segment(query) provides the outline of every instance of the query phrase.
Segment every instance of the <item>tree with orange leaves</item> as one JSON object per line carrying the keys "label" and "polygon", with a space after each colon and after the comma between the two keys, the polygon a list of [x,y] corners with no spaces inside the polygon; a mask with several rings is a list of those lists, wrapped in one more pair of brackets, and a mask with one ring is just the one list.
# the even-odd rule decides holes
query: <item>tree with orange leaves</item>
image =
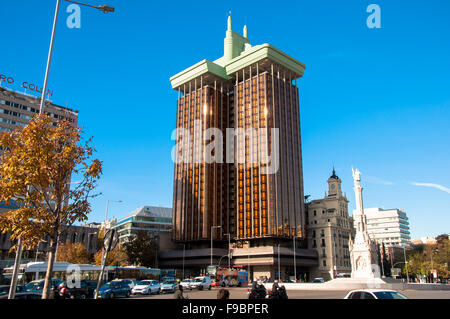
{"label": "tree with orange leaves", "polygon": [[74,264],[89,264],[91,260],[91,256],[83,243],[72,243],[68,240],[67,242],[59,245],[58,249],[58,253],[56,259],[61,262],[68,262]]}
{"label": "tree with orange leaves", "polygon": [[[0,132],[0,146],[3,152],[0,158],[0,199],[10,203],[13,199],[19,208],[0,215],[0,228],[2,232],[10,232],[12,241],[20,238],[24,247],[35,247],[42,238],[49,238],[49,246],[48,265],[44,284],[43,299],[50,298],[50,283],[53,273],[53,267],[58,239],[76,222],[82,222],[87,220],[87,216],[91,210],[89,199],[95,196],[92,193],[102,172],[102,162],[97,159],[91,159],[95,149],[90,146],[92,138],[84,140],[81,135],[81,129],[73,126],[70,122],[62,120],[53,125],[55,120],[45,115],[36,115],[25,127],[17,129],[11,132]],[[74,189],[70,190],[70,183],[72,172],[80,181]]]}

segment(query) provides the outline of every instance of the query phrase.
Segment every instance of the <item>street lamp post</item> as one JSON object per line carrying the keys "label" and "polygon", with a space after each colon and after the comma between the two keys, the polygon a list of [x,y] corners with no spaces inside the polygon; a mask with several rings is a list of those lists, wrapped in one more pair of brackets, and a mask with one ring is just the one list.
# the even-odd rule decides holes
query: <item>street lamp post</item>
{"label": "street lamp post", "polygon": [[408,268],[408,264],[406,258],[406,249],[403,245],[404,255],[404,257],[405,267],[407,279],[407,283],[409,283],[409,277]]}
{"label": "street lamp post", "polygon": [[216,228],[220,228],[223,226],[211,226],[211,262],[210,264],[212,267],[213,263],[213,229]]}
{"label": "street lamp post", "polygon": [[183,264],[182,262],[183,268],[183,280],[185,277],[185,244],[183,244]]}
{"label": "street lamp post", "polygon": [[120,203],[123,201],[121,200],[107,200],[106,208],[105,219],[105,227],[106,229],[106,224],[108,220],[108,214],[109,202],[115,202]]}
{"label": "street lamp post", "polygon": [[[61,0],[57,0],[53,24],[49,50],[44,81],[44,82],[40,104],[39,114],[43,114],[43,109],[45,102],[45,96],[47,92],[47,86],[52,54],[56,28],[57,23],[60,4]],[[8,295],[8,299],[14,299],[17,285],[17,281],[22,255],[23,245],[20,237],[19,239],[18,237],[16,254],[9,294]],[[93,7],[99,9],[105,13],[110,12],[114,12],[114,8],[110,6],[104,5],[97,6],[97,7],[81,3],[68,0],[64,1],[73,2],[82,5]]]}
{"label": "street lamp post", "polygon": [[231,243],[230,239],[231,237],[230,233],[226,233],[225,235],[228,236],[228,265],[229,267],[227,268],[231,269],[231,256],[230,251]]}
{"label": "street lamp post", "polygon": [[278,250],[277,248],[278,254],[278,280],[281,281],[281,277],[280,262],[280,244],[278,244],[277,246]]}
{"label": "street lamp post", "polygon": [[[59,9],[61,0],[57,0],[53,24],[50,44],[47,62],[43,88],[42,93],[40,104],[40,114],[43,113],[43,109],[45,102],[45,98],[47,91],[47,87],[48,79],[51,63],[55,34],[58,17]],[[110,6],[106,5],[95,6],[69,0],[64,1],[75,3],[77,4],[95,8],[105,13],[110,12],[114,12],[114,8]]]}
{"label": "street lamp post", "polygon": [[294,281],[297,282],[296,265],[296,241],[295,239],[299,236],[293,236],[293,242],[294,258],[294,279],[295,277]]}

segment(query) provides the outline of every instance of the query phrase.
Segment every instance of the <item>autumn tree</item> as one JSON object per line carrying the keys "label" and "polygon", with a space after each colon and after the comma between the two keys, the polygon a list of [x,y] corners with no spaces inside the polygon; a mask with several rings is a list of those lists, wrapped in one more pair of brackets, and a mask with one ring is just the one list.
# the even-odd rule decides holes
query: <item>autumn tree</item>
{"label": "autumn tree", "polygon": [[156,243],[155,238],[151,237],[146,231],[140,230],[133,239],[128,242],[124,244],[125,249],[127,253],[129,262],[135,265],[148,267],[152,266],[156,267],[156,263],[157,247]]}
{"label": "autumn tree", "polygon": [[[64,120],[58,121],[53,125],[56,120],[44,115],[36,115],[25,127],[17,129],[11,132],[0,132],[0,146],[3,151],[0,160],[0,199],[8,203],[14,199],[19,208],[0,215],[0,227],[3,232],[11,232],[11,240],[20,239],[25,248],[35,247],[42,238],[49,238],[49,248],[48,263],[42,299],[47,299],[50,295],[50,281],[52,277],[57,243],[61,235],[68,231],[74,222],[82,222],[87,220],[87,216],[91,210],[89,199],[94,196],[92,193],[102,172],[102,162],[91,158],[95,150],[90,146],[91,139],[83,140],[81,129],[73,126],[70,122]],[[78,183],[71,191],[70,184],[72,174],[76,175]]]}
{"label": "autumn tree", "polygon": [[[128,265],[128,259],[127,254],[124,248],[124,247],[119,244],[118,243],[114,249],[109,252],[105,263],[106,266],[124,266]],[[102,265],[103,250],[99,250],[94,256],[94,258],[96,265]]]}
{"label": "autumn tree", "polygon": [[[114,249],[109,252],[105,264],[107,266],[124,266],[128,265],[128,257],[125,250],[123,246],[122,247],[119,242]],[[103,226],[99,231],[98,236],[97,251],[94,255],[94,260],[97,265],[101,265],[104,252],[103,247],[105,233],[107,232]]]}
{"label": "autumn tree", "polygon": [[70,241],[66,241],[68,242],[58,245],[58,252],[56,260],[62,262],[67,262],[75,264],[86,264],[90,263],[92,257],[87,250],[83,243],[73,243],[73,245]]}

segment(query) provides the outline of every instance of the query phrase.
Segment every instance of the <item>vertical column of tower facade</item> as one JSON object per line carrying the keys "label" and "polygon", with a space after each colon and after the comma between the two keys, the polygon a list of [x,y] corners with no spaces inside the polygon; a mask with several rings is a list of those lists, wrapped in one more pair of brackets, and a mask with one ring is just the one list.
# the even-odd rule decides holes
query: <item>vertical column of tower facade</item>
{"label": "vertical column of tower facade", "polygon": [[278,193],[279,195],[277,211],[278,211],[278,223],[279,227],[278,236],[284,236],[285,232],[285,227],[284,221],[286,209],[286,184],[284,171],[285,163],[285,153],[284,142],[285,136],[284,132],[283,121],[284,115],[282,106],[281,85],[280,71],[278,65],[277,67],[276,89],[277,97],[275,107],[277,110],[277,117],[276,126],[279,130],[279,148],[278,152],[279,164],[279,168],[277,173],[278,187]]}
{"label": "vertical column of tower facade", "polygon": [[[176,236],[178,240],[186,240],[186,222],[187,222],[185,210],[186,204],[185,206],[186,198],[185,194],[187,183],[187,175],[186,171],[187,167],[187,159],[183,158],[183,162],[178,164],[180,167],[179,171],[180,175],[179,177],[181,182],[181,186],[180,191],[177,195],[177,199],[180,204],[180,217],[181,215],[180,224],[181,224],[180,231]],[[181,127],[186,131],[187,125],[187,120],[186,116],[187,112],[186,93],[186,86],[184,83],[183,87],[182,108],[182,112],[181,116],[182,120],[181,123]],[[182,145],[185,156],[188,155],[186,151],[187,143],[185,136],[183,139],[183,145]]]}
{"label": "vertical column of tower facade", "polygon": [[[279,212],[279,197],[278,193],[279,189],[278,180],[279,169],[271,175],[273,189],[274,197],[272,219],[275,230],[271,233],[274,235],[279,235],[279,220],[278,216]],[[276,87],[275,86],[275,80],[274,67],[271,63],[271,102],[270,104],[272,116],[272,123],[271,128],[277,129],[277,114],[275,98]],[[273,148],[278,154],[273,154],[273,155],[279,167],[279,146],[275,146]],[[274,136],[270,136],[270,140],[271,146],[274,141]],[[272,150],[272,148],[268,149]]]}
{"label": "vertical column of tower facade", "polygon": [[[239,137],[234,141],[236,141],[234,151],[235,182],[236,197],[235,200],[236,203],[235,208],[235,215],[236,231],[235,238],[242,238],[244,233],[243,226],[243,208],[241,209],[243,206],[243,190],[241,186],[243,182],[241,178],[241,173],[239,160],[240,154],[241,156],[240,150]],[[236,72],[236,80],[234,88],[234,117],[235,123],[234,128],[237,129],[240,125],[239,103],[240,99],[239,78],[239,72]],[[233,143],[231,140],[229,144]]]}
{"label": "vertical column of tower facade", "polygon": [[188,199],[188,206],[187,210],[190,214],[190,220],[189,218],[190,226],[190,240],[194,240],[194,227],[195,223],[194,216],[195,218],[194,211],[194,159],[195,155],[194,142],[194,128],[193,124],[195,119],[195,104],[193,105],[192,87],[192,83],[189,81],[189,114],[190,112],[189,121],[190,143],[189,147],[191,150],[189,166],[189,174],[188,172],[189,180],[189,187],[188,191],[186,195]]}
{"label": "vertical column of tower facade", "polygon": [[250,129],[250,134],[248,137],[246,133],[246,139],[248,138],[249,151],[248,158],[248,164],[247,168],[250,173],[250,181],[249,185],[250,195],[250,216],[251,220],[250,227],[250,236],[255,238],[255,214],[256,216],[255,208],[254,195],[255,191],[254,178],[254,171],[256,166],[254,156],[255,152],[254,151],[255,146],[254,139],[254,127],[253,120],[254,116],[253,85],[252,68],[253,67],[249,66],[249,74],[248,85],[249,87],[248,92],[249,102],[246,108],[246,114],[248,114],[250,124],[246,127],[246,131]]}
{"label": "vertical column of tower facade", "polygon": [[[268,99],[270,95],[270,90],[268,86],[268,75],[266,71],[263,75],[263,88],[264,100],[264,125],[262,125],[265,130],[264,143],[265,141],[265,147],[263,147],[263,154],[264,158],[269,158],[270,152],[269,135],[271,134],[270,127],[270,120],[272,112],[269,111],[270,103],[268,103]],[[271,207],[273,200],[270,199],[274,196],[271,191],[271,186],[270,182],[271,180],[270,175],[265,174],[261,176],[262,180],[262,185],[265,186],[266,200],[265,215],[263,209],[263,218],[265,218],[265,222],[267,230],[264,234],[265,235],[273,234],[273,225],[271,215],[273,211]],[[264,165],[266,168],[266,174],[267,172],[267,168],[270,164],[274,163],[268,163]]]}
{"label": "vertical column of tower facade", "polygon": [[290,126],[289,127],[290,133],[289,135],[290,143],[289,147],[290,149],[289,156],[291,173],[289,174],[291,178],[290,181],[290,190],[292,203],[292,214],[290,223],[290,236],[296,236],[296,229],[297,217],[299,213],[297,206],[298,199],[295,195],[299,193],[296,191],[297,167],[295,153],[295,146],[294,142],[295,136],[295,131],[294,126],[295,120],[293,114],[293,110],[295,107],[295,103],[293,103],[292,93],[292,87],[291,72],[289,72],[288,77],[288,83],[287,87],[288,97],[288,107],[290,120],[289,121]]}
{"label": "vertical column of tower facade", "polygon": [[[179,165],[177,165],[178,153],[178,144],[179,140],[177,135],[175,138],[175,145],[176,145],[174,157],[174,168],[173,191],[173,203],[172,208],[173,206],[172,230],[173,228],[172,235],[172,239],[178,239],[177,236],[180,232],[178,221],[179,219],[178,217],[179,211],[177,203],[178,203],[177,196],[178,191],[177,191],[179,184],[178,179],[179,181],[179,176],[178,171]],[[176,111],[176,128],[180,127],[179,119],[180,113],[180,88],[178,88],[178,95]]]}
{"label": "vertical column of tower facade", "polygon": [[[247,180],[247,169],[246,165],[247,159],[247,145],[246,136],[244,136],[243,141],[240,141],[244,144],[240,145],[243,155],[240,159],[242,161],[243,159],[242,168],[243,191],[244,205],[244,237],[250,236],[249,231],[248,201],[249,201],[248,197]],[[246,103],[246,95],[247,91],[245,79],[245,70],[242,70],[243,79],[242,84],[242,88],[240,92],[242,99],[242,104],[240,100],[239,102],[240,110],[242,110],[242,126],[239,127],[245,130],[247,127],[246,111],[245,107]]]}
{"label": "vertical column of tower facade", "polygon": [[262,203],[261,196],[261,164],[262,166],[261,149],[262,145],[261,144],[262,140],[261,136],[262,126],[262,118],[261,114],[260,95],[261,91],[260,86],[259,69],[259,65],[260,64],[256,63],[256,94],[257,102],[256,100],[258,114],[257,121],[257,135],[256,140],[258,151],[257,149],[258,163],[257,167],[258,173],[258,177],[257,175],[258,180],[257,185],[258,183],[258,201],[259,229],[258,236],[262,236],[263,234],[262,206],[261,201]]}
{"label": "vertical column of tower facade", "polygon": [[304,230],[305,225],[304,224],[304,211],[305,213],[304,200],[303,177],[302,158],[302,153],[301,136],[300,138],[301,130],[300,111],[299,96],[299,92],[297,84],[297,80],[295,80],[295,91],[296,105],[295,109],[296,129],[297,129],[296,136],[298,143],[297,151],[298,161],[298,166],[299,172],[298,174],[299,178],[298,185],[299,183],[300,209],[300,218],[299,225],[301,236],[305,236],[306,234]]}

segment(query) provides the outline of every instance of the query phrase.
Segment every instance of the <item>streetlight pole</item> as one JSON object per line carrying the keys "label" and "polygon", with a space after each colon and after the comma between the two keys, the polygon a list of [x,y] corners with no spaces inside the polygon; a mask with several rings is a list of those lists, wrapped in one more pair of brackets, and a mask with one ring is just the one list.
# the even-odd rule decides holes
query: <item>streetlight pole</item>
{"label": "streetlight pole", "polygon": [[[44,110],[45,99],[47,88],[48,79],[51,62],[54,41],[56,28],[58,17],[59,9],[61,0],[57,0],[52,30],[49,52],[47,62],[43,88],[42,93],[40,104],[39,114],[43,114]],[[10,290],[8,295],[8,299],[14,299],[17,285],[17,280],[22,256],[22,252],[23,248],[21,238],[18,238],[17,244],[17,248],[13,273],[11,280]],[[93,6],[92,7],[99,9],[105,13],[110,12],[114,12],[114,8],[106,5],[101,5],[97,7]],[[87,6],[91,6],[82,3],[76,3]],[[72,2],[74,1],[66,0],[65,1]]]}
{"label": "streetlight pole", "polygon": [[40,112],[38,113],[42,114],[43,113],[43,109],[45,102],[45,98],[47,91],[47,86],[49,73],[51,62],[54,41],[57,22],[60,4],[61,0],[57,0],[52,31],[50,45],[47,62],[43,88],[42,93],[40,104]]}
{"label": "streetlight pole", "polygon": [[294,258],[294,279],[295,277],[294,281],[297,282],[296,265],[296,240],[295,240],[297,236],[294,235],[293,238],[293,242]]}
{"label": "streetlight pole", "polygon": [[106,223],[108,220],[108,214],[109,202],[115,202],[120,203],[123,201],[121,200],[107,200],[106,206],[105,221],[105,229],[106,227]]}
{"label": "streetlight pole", "polygon": [[228,265],[229,267],[227,268],[231,269],[231,258],[230,249],[231,245],[230,238],[231,237],[230,233],[228,233],[224,235],[228,236]]}
{"label": "streetlight pole", "polygon": [[405,267],[407,279],[407,283],[409,283],[409,277],[408,268],[408,264],[406,258],[406,249],[403,245],[404,255],[404,257]]}
{"label": "streetlight pole", "polygon": [[211,262],[210,264],[212,267],[213,263],[213,229],[216,228],[220,228],[223,226],[211,226]]}
{"label": "streetlight pole", "polygon": [[280,262],[280,244],[278,244],[277,246],[278,250],[277,248],[278,254],[278,280],[281,281],[281,277]]}
{"label": "streetlight pole", "polygon": [[185,279],[185,244],[183,244],[183,279]]}
{"label": "streetlight pole", "polygon": [[[42,93],[40,104],[40,113],[42,115],[45,102],[45,97],[47,93],[47,86],[52,57],[55,34],[58,17],[59,9],[61,0],[57,0],[52,31],[50,44],[47,62],[43,88]],[[114,8],[106,5],[95,6],[69,0],[64,1],[75,3],[77,4],[95,8],[105,13],[110,12],[114,12]]]}

